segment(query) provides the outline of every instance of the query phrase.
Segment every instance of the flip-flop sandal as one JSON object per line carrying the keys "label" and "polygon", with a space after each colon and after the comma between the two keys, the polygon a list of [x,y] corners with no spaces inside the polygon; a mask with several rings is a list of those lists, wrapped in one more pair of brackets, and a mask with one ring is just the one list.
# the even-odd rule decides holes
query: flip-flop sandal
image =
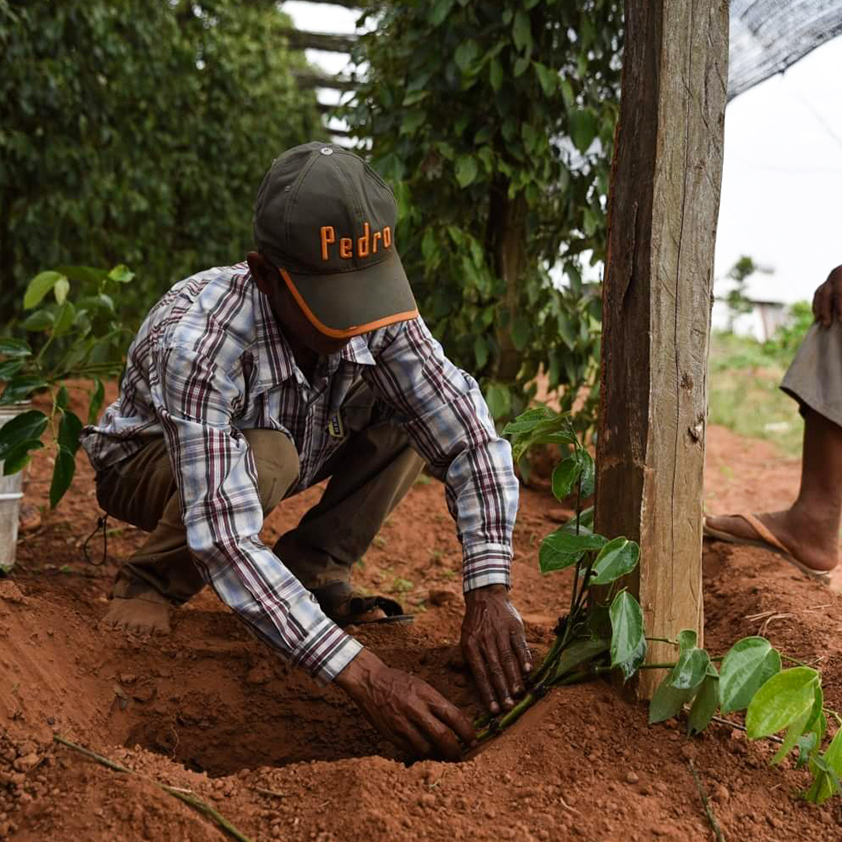
{"label": "flip-flop sandal", "polygon": [[761,540],[744,538],[709,526],[705,517],[703,524],[703,533],[707,537],[738,545],[757,547],[774,553],[795,567],[810,579],[829,586],[830,582],[829,573],[812,569],[799,561],[791,551],[754,515],[750,513],[740,513],[731,516],[743,518],[759,536]]}
{"label": "flip-flop sandal", "polygon": [[[396,601],[383,596],[365,596],[355,592],[349,582],[335,582],[310,590],[325,614],[341,627],[356,624],[375,624],[406,623],[414,621],[414,615],[404,613],[402,606]],[[383,610],[385,617],[367,620],[361,618],[377,609]]]}

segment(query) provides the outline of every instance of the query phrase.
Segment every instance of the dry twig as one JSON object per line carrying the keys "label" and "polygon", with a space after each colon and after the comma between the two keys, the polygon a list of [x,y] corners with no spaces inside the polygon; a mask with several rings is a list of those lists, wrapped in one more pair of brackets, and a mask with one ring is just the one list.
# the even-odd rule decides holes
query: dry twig
{"label": "dry twig", "polygon": [[212,807],[197,797],[189,790],[164,784],[137,772],[131,769],[70,741],[56,734],[53,740],[63,745],[94,760],[104,766],[114,771],[129,774],[133,774],[154,784],[165,792],[189,805],[209,818],[219,827],[239,842],[253,842],[250,838],[243,834],[217,811]]}
{"label": "dry twig", "polygon": [[716,818],[700,778],[696,770],[692,759],[688,759],[688,763],[703,805],[704,811],[710,825],[714,833],[717,842],[726,842],[726,839]]}

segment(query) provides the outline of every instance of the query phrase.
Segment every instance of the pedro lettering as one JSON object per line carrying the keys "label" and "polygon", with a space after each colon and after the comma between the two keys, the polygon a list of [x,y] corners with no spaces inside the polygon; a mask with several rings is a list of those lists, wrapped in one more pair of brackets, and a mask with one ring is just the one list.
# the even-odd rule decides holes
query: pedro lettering
{"label": "pedro lettering", "polygon": [[364,222],[364,234],[355,240],[350,237],[340,237],[338,243],[334,226],[322,226],[320,230],[321,256],[323,261],[328,261],[336,249],[341,259],[363,258],[378,253],[380,248],[387,249],[392,245],[392,231],[390,226],[386,226],[381,230],[371,231],[370,223]]}

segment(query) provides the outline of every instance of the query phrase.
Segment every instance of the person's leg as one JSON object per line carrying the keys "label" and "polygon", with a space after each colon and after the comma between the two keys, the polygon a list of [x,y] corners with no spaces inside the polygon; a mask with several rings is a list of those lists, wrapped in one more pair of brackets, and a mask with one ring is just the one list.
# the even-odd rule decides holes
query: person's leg
{"label": "person's leg", "polygon": [[[186,533],[181,516],[179,499],[165,443],[159,438],[134,456],[117,465],[98,479],[97,488],[99,502],[108,513],[150,532],[145,543],[120,567],[112,592],[112,601],[104,621],[106,625],[139,631],[164,633],[169,631],[170,607],[183,604],[202,589],[205,583],[193,561],[186,542]],[[274,508],[297,479],[299,466],[296,448],[282,432],[255,429],[243,432],[253,454],[257,471],[259,493],[265,515]]]}
{"label": "person's leg", "polygon": [[[837,565],[840,518],[842,511],[842,428],[813,410],[805,408],[805,422],[800,493],[792,506],[784,511],[759,513],[757,516],[770,530],[802,563],[816,570],[829,571]],[[714,529],[750,540],[758,537],[749,523],[739,516],[707,516],[706,523]]]}
{"label": "person's leg", "polygon": [[319,478],[332,477],[319,503],[306,513],[297,527],[281,536],[274,548],[275,552],[308,590],[336,583],[350,583],[352,565],[363,556],[387,517],[416,480],[425,462],[411,447],[407,435],[395,424],[382,420],[374,396],[368,388],[356,389],[343,408],[343,420],[348,438],[346,443],[325,467]]}
{"label": "person's leg", "polygon": [[[834,322],[829,328],[814,325],[807,334],[782,383],[782,389],[798,401],[805,420],[800,491],[793,505],[784,511],[759,513],[757,517],[800,562],[817,571],[829,571],[837,565],[840,516],[842,509],[842,324]],[[709,528],[740,538],[754,541],[759,536],[746,520],[738,516],[708,516],[705,521]]]}

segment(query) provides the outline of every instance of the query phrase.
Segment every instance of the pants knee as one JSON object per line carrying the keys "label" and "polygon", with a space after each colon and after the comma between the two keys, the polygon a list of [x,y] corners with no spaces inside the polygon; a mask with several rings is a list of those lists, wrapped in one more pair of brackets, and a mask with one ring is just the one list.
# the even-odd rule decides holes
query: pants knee
{"label": "pants knee", "polygon": [[275,430],[263,429],[250,429],[243,433],[251,449],[257,473],[258,487],[264,515],[275,508],[298,479],[300,468],[298,454],[294,444],[284,433]]}

